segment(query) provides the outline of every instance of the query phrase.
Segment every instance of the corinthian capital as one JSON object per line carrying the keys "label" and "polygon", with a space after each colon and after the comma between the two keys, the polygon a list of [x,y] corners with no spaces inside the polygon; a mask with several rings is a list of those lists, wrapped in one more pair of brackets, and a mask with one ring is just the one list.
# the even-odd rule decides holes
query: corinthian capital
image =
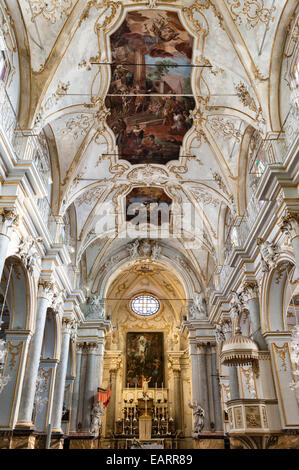
{"label": "corinthian capital", "polygon": [[40,280],[38,286],[38,297],[46,298],[49,302],[51,302],[53,298],[54,294],[54,284],[52,281],[44,280]]}
{"label": "corinthian capital", "polygon": [[298,236],[299,236],[299,213],[297,212],[287,212],[285,216],[283,217],[281,221],[280,228],[283,233],[285,233],[292,239]]}
{"label": "corinthian capital", "polygon": [[242,289],[242,297],[244,300],[246,302],[250,300],[257,299],[259,294],[258,287],[258,283],[255,281],[247,281],[243,284]]}
{"label": "corinthian capital", "polygon": [[62,321],[62,332],[63,334],[67,334],[71,335],[74,331],[76,328],[76,324],[74,320],[70,318],[63,318]]}
{"label": "corinthian capital", "polygon": [[0,208],[0,231],[5,234],[7,234],[8,229],[17,226],[19,222],[19,216],[17,213],[15,208]]}

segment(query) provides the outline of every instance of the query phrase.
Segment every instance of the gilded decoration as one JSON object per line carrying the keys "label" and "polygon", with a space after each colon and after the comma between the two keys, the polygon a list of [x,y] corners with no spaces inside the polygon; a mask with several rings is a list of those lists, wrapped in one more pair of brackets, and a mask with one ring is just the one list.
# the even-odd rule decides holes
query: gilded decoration
{"label": "gilded decoration", "polygon": [[206,37],[209,33],[209,27],[207,22],[204,16],[202,16],[203,23],[200,23],[196,18],[195,20],[196,13],[202,14],[202,12],[206,10],[211,8],[215,16],[219,21],[220,27],[223,27],[222,22],[223,24],[223,18],[221,14],[217,10],[214,4],[211,0],[195,0],[194,4],[187,8],[186,7],[182,9],[183,13],[188,17],[194,28],[197,33],[202,33]]}
{"label": "gilded decoration", "polygon": [[76,141],[80,135],[83,136],[88,132],[89,128],[93,125],[94,121],[94,119],[92,115],[85,114],[81,113],[73,117],[66,122],[66,127],[60,131],[61,135],[71,135]]}
{"label": "gilded decoration", "polygon": [[228,120],[224,120],[223,118],[219,117],[214,117],[210,119],[209,118],[208,122],[213,131],[217,136],[225,138],[223,139],[225,140],[234,139],[238,142],[242,141],[241,140],[242,134],[239,129],[235,128],[234,124],[232,121]]}
{"label": "gilded decoration", "polygon": [[244,427],[243,422],[242,412],[242,408],[241,406],[240,407],[236,407],[232,408],[234,409],[235,427],[238,428],[242,428]]}
{"label": "gilded decoration", "polygon": [[96,187],[86,191],[76,199],[77,204],[80,206],[84,204],[88,204],[89,205],[98,201],[100,197],[101,197],[106,189],[107,188],[101,187]]}
{"label": "gilded decoration", "polygon": [[63,83],[59,79],[57,87],[55,91],[45,102],[43,106],[41,106],[40,113],[41,116],[45,114],[45,112],[47,112],[54,106],[62,99],[62,97],[66,95],[68,91],[70,86],[70,82]]}
{"label": "gilded decoration", "polygon": [[40,16],[46,21],[55,24],[58,20],[68,16],[72,10],[73,6],[73,0],[27,0],[27,4],[28,3],[32,12],[32,23],[34,19]]}
{"label": "gilded decoration", "polygon": [[275,6],[270,9],[265,7],[265,0],[227,0],[228,5],[233,18],[238,25],[245,23],[247,30],[254,29],[258,24],[262,23],[269,27],[267,24],[274,21],[274,17],[272,15],[276,9]]}
{"label": "gilded decoration", "polygon": [[9,340],[8,345],[8,352],[10,353],[11,357],[9,364],[10,370],[11,370],[15,367],[17,358],[18,355],[20,354],[23,343],[24,342],[20,342],[20,343],[16,345],[12,344]]}
{"label": "gilded decoration", "polygon": [[289,350],[289,346],[286,342],[283,346],[279,346],[274,343],[273,344],[274,348],[276,352],[279,356],[281,360],[281,365],[284,371],[287,371],[286,356]]}
{"label": "gilded decoration", "polygon": [[260,428],[262,427],[261,422],[261,418],[259,408],[259,406],[245,406],[246,424],[247,428]]}
{"label": "gilded decoration", "polygon": [[254,99],[250,94],[245,84],[241,82],[239,82],[235,87],[238,96],[244,107],[247,107],[252,111],[256,113],[258,112],[258,108],[257,107]]}
{"label": "gilded decoration", "polygon": [[266,428],[268,428],[268,422],[266,410],[266,407],[262,406],[261,409],[262,416],[263,426]]}

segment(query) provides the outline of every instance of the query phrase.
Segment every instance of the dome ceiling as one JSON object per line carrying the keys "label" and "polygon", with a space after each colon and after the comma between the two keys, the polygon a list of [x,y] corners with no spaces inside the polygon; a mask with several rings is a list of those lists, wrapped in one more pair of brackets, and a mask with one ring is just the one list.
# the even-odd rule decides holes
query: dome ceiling
{"label": "dome ceiling", "polygon": [[[45,132],[52,151],[52,166],[53,180],[52,205],[61,216],[70,210],[77,261],[83,260],[88,275],[89,258],[97,259],[110,258],[129,240],[118,241],[112,234],[119,232],[126,217],[126,202],[131,194],[140,193],[149,198],[162,189],[167,199],[186,216],[185,207],[190,204],[202,222],[197,245],[188,246],[184,237],[162,241],[180,251],[200,273],[203,282],[207,285],[216,265],[220,264],[225,208],[229,207],[234,216],[242,215],[241,208],[245,206],[246,193],[238,187],[244,179],[249,140],[255,128],[263,135],[280,129],[278,97],[272,91],[281,65],[273,59],[273,45],[278,24],[291,7],[287,1],[258,0],[251,2],[244,0],[129,1],[37,0],[19,0],[27,41],[27,53],[31,66],[30,81],[23,80],[22,89],[28,98],[21,103],[20,118],[23,127]],[[103,203],[109,212],[115,227],[98,230],[99,214],[103,213]],[[11,8],[15,22],[20,21],[15,1]]]}

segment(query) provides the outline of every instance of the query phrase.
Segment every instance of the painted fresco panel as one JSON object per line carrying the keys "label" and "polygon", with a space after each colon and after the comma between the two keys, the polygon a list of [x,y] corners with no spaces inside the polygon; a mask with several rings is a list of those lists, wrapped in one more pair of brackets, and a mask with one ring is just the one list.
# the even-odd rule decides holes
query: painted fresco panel
{"label": "painted fresco panel", "polygon": [[194,109],[195,103],[192,94],[190,81],[193,40],[189,34],[183,28],[176,13],[171,12],[146,10],[142,12],[130,12],[121,26],[110,38],[112,54],[112,77],[109,91],[106,101],[106,106],[112,111],[107,121],[116,136],[119,153],[119,157],[128,160],[133,164],[144,163],[159,163],[164,164],[171,160],[175,160],[179,158],[180,147],[184,136],[191,127],[190,111]]}

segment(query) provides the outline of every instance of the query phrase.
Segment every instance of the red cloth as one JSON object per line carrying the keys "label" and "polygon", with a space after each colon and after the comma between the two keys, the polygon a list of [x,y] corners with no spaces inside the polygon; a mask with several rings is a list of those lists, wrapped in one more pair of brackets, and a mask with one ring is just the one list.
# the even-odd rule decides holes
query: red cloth
{"label": "red cloth", "polygon": [[111,390],[109,389],[105,391],[98,391],[98,395],[97,395],[99,403],[100,402],[102,402],[105,407],[108,405],[110,398],[111,394]]}

